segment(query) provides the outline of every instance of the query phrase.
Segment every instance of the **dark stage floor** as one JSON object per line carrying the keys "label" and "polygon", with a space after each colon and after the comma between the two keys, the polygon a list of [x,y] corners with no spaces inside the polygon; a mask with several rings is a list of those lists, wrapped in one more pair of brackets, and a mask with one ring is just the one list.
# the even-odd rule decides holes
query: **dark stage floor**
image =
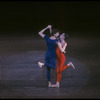
{"label": "dark stage floor", "polygon": [[[100,98],[100,52],[100,42],[99,38],[89,37],[81,37],[83,36],[77,37],[77,34],[76,37],[70,37],[68,41],[68,46],[66,50],[66,64],[70,61],[72,61],[76,68],[77,69],[72,69],[71,67],[67,68],[63,73],[62,71],[62,78],[60,88],[48,88],[47,84],[46,75],[46,69],[44,68],[39,68],[37,64],[38,61],[43,61],[44,63],[44,57],[46,49],[46,44],[44,39],[35,37],[23,37],[25,38],[17,37],[2,37],[0,40],[0,81],[1,79],[0,86],[0,98],[34,98],[32,99],[39,98]],[[54,84],[56,80],[56,72],[55,70],[51,70],[51,79]]]}

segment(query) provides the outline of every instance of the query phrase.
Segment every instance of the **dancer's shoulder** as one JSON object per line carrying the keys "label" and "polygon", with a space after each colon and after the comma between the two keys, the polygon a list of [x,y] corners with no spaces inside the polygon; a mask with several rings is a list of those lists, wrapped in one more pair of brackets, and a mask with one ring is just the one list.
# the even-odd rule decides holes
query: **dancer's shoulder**
{"label": "dancer's shoulder", "polygon": [[46,39],[50,38],[46,35],[44,35],[44,39],[48,40]]}

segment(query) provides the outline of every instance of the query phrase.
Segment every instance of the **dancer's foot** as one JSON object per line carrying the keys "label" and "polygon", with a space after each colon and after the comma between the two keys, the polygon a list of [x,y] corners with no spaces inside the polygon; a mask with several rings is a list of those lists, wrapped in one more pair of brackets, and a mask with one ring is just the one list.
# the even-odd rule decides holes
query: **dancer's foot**
{"label": "dancer's foot", "polygon": [[48,87],[52,87],[52,83],[50,83],[49,82]]}
{"label": "dancer's foot", "polygon": [[56,84],[51,86],[54,87],[58,87],[58,88],[60,87]]}
{"label": "dancer's foot", "polygon": [[60,87],[59,83],[54,84],[56,85],[52,85],[52,87],[58,87],[59,88]]}
{"label": "dancer's foot", "polygon": [[70,62],[69,61],[68,66],[71,66],[74,70],[75,68],[72,62]]}
{"label": "dancer's foot", "polygon": [[38,62],[38,66],[41,68],[44,64],[45,63]]}

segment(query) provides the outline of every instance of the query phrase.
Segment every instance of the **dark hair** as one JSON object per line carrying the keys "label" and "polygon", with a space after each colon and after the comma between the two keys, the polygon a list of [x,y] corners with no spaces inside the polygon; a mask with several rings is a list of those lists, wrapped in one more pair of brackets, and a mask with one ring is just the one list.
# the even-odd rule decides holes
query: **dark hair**
{"label": "dark hair", "polygon": [[59,32],[60,35],[60,31],[57,29],[53,29],[51,33],[51,37],[52,36],[56,33]]}

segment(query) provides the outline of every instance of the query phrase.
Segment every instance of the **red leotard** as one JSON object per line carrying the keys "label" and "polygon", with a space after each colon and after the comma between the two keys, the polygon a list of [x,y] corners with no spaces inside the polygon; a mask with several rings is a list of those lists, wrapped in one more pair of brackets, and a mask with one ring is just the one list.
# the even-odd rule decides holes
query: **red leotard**
{"label": "red leotard", "polygon": [[60,51],[59,47],[57,45],[56,52],[57,57],[56,55],[57,61],[57,81],[60,82],[61,78],[61,72],[65,70],[68,66],[69,65],[65,65],[64,67],[65,60],[65,56],[64,53]]}

